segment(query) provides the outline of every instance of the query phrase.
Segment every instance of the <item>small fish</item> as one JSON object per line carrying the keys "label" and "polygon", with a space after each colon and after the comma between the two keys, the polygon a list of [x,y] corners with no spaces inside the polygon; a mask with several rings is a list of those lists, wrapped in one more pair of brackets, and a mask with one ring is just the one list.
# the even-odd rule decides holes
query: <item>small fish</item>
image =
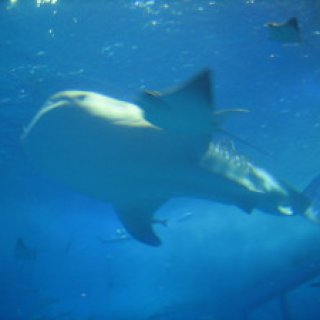
{"label": "small fish", "polygon": [[282,23],[274,22],[270,22],[265,24],[265,27],[268,29],[269,35],[270,40],[276,41],[285,44],[294,44],[294,43],[298,44],[302,42],[301,32],[300,29],[299,25],[298,20],[296,17],[292,17],[294,18],[291,18],[287,21]]}

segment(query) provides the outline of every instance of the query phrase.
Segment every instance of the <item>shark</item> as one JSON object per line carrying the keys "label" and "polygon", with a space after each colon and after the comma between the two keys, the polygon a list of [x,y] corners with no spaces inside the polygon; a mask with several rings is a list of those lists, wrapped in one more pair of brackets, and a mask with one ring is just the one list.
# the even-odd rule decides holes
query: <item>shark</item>
{"label": "shark", "polygon": [[301,30],[300,29],[298,19],[295,17],[291,18],[285,22],[270,22],[265,24],[265,26],[268,30],[270,40],[276,41],[285,44],[298,44],[302,42]]}
{"label": "shark", "polygon": [[235,206],[250,214],[255,209],[272,214],[288,216],[298,214],[313,218],[315,217],[310,199],[306,195],[274,177],[266,171],[254,165],[246,158],[238,154],[234,148],[227,148],[218,143],[214,143],[212,137],[224,131],[223,125],[228,118],[247,111],[243,109],[216,109],[212,87],[212,71],[205,69],[180,85],[160,91],[142,91],[134,103],[120,100],[94,92],[82,91],[67,91],[59,92],[51,96],[25,129],[21,138],[27,157],[46,174],[93,198],[111,203],[124,227],[133,238],[151,246],[159,246],[162,242],[153,228],[155,212],[165,203],[172,198],[185,197],[204,199]]}

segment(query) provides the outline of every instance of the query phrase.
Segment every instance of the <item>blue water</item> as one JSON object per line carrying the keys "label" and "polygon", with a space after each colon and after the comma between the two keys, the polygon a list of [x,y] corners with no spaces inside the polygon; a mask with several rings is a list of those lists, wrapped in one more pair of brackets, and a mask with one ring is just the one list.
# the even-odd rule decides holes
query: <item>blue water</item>
{"label": "blue water", "polygon": [[[81,195],[61,184],[42,175],[27,161],[19,141],[23,129],[48,97],[57,91],[69,89],[94,91],[129,101],[142,89],[162,89],[182,82],[205,67],[214,70],[215,101],[218,108],[238,107],[250,109],[251,113],[226,124],[226,129],[267,152],[262,153],[242,144],[236,146],[250,159],[301,190],[320,170],[320,35],[320,3],[316,0],[230,1],[186,0],[174,1],[58,0],[56,4],[17,0],[12,2],[2,0],[0,4],[0,173],[0,320],[105,320],[150,320],[301,319],[320,319],[320,286],[315,285],[320,267],[320,228],[301,217],[276,217],[257,212],[247,215],[238,209],[195,199],[173,199],[158,211],[158,216],[168,220],[168,227],[155,226],[164,244],[159,248],[152,248],[133,240],[108,243],[122,227],[109,203],[101,203]],[[293,16],[298,17],[303,37],[302,44],[288,46],[270,40],[264,24],[271,21],[282,22]],[[27,251],[17,255],[16,242],[22,238]]]}

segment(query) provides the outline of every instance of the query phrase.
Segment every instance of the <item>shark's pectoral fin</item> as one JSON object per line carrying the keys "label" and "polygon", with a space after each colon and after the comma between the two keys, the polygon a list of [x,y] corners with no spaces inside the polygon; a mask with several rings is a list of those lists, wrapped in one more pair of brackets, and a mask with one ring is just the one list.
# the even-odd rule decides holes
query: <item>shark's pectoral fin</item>
{"label": "shark's pectoral fin", "polygon": [[142,201],[132,204],[120,205],[116,206],[117,213],[120,220],[130,235],[137,240],[142,242],[148,245],[155,246],[161,246],[161,241],[155,233],[153,229],[153,224],[154,222],[153,215],[155,211],[160,205],[162,203],[155,205],[146,204],[144,201]]}

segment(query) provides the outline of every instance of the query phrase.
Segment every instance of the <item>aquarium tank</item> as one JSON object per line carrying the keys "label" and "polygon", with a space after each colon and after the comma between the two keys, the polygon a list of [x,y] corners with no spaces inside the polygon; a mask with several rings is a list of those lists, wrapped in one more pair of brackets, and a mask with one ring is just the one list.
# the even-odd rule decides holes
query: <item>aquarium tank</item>
{"label": "aquarium tank", "polygon": [[320,320],[320,2],[316,0],[90,0],[0,0],[0,7],[0,297],[0,320]]}

